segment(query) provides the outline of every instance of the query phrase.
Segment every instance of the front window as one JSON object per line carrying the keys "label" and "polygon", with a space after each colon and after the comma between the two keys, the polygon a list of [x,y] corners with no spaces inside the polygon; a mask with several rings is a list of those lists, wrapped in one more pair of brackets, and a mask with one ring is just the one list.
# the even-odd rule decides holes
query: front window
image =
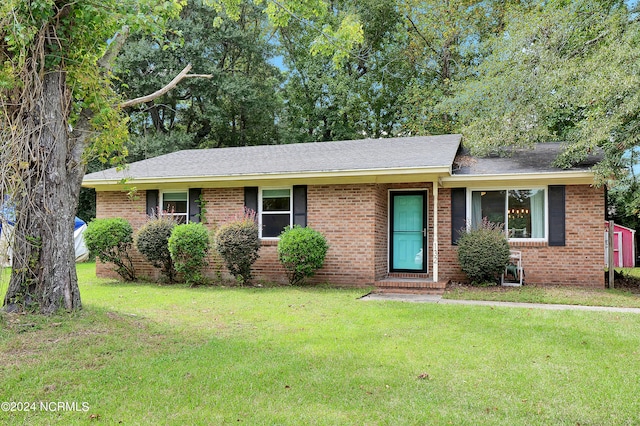
{"label": "front window", "polygon": [[471,227],[478,227],[484,218],[491,222],[504,224],[508,237],[518,239],[545,239],[545,211],[545,191],[541,189],[526,189],[524,190],[509,190],[473,191],[471,202]]}
{"label": "front window", "polygon": [[290,187],[282,189],[262,189],[261,193],[260,216],[260,220],[261,238],[276,238],[281,234],[285,227],[291,225],[292,215],[292,200]]}
{"label": "front window", "polygon": [[163,192],[162,195],[161,215],[167,217],[172,217],[177,223],[182,224],[187,223],[188,213],[188,192],[179,192]]}

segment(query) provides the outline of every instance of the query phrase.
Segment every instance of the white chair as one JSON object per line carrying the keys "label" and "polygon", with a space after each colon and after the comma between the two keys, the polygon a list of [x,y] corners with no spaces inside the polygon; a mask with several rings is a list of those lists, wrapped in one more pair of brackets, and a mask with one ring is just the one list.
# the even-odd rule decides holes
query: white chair
{"label": "white chair", "polygon": [[[522,255],[521,251],[510,250],[510,254],[509,263],[506,267],[502,275],[501,280],[501,286],[522,286],[523,282],[524,274],[522,264]],[[505,279],[510,275],[514,277],[513,281]]]}

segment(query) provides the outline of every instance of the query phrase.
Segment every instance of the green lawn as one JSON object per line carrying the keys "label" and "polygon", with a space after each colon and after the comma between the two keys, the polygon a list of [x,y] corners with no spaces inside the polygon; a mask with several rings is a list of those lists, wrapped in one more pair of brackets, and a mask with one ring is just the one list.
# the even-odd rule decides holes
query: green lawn
{"label": "green lawn", "polygon": [[611,289],[562,286],[537,286],[527,285],[520,287],[512,287],[492,286],[484,287],[462,286],[452,286],[444,293],[444,298],[452,299],[475,300],[502,301],[532,303],[559,304],[640,308],[640,268],[616,269],[624,275],[620,279],[616,284],[617,288]]}
{"label": "green lawn", "polygon": [[0,424],[248,424],[255,425],[348,424],[391,425],[410,424],[499,425],[541,425],[556,424],[607,425],[640,423],[640,315],[389,302],[358,301],[364,291],[282,287],[266,288],[193,288],[147,284],[125,284],[95,278],[93,264],[79,266],[84,310],[75,314],[49,317],[0,315],[0,402],[37,402],[36,411],[0,411]]}

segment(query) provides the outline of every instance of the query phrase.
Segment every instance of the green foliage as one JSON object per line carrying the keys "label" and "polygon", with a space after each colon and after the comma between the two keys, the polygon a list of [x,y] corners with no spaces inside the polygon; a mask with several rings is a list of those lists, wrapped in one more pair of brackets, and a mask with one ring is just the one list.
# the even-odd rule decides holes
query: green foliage
{"label": "green foliage", "polygon": [[455,127],[455,115],[448,110],[439,111],[437,107],[440,102],[456,93],[455,83],[468,78],[470,68],[480,60],[479,41],[485,39],[500,28],[503,23],[501,17],[509,2],[471,2],[464,0],[453,0],[445,2],[434,0],[404,0],[399,3],[399,8],[408,22],[402,50],[403,56],[413,67],[413,72],[405,84],[400,103],[402,107],[402,129],[411,134],[436,134],[451,133]]}
{"label": "green foliage", "polygon": [[137,233],[135,240],[136,247],[141,254],[157,268],[161,268],[162,274],[172,283],[175,279],[176,269],[171,255],[169,250],[168,241],[176,224],[174,220],[165,216],[166,217],[151,218],[141,227]]}
{"label": "green foliage", "polygon": [[503,272],[509,260],[510,252],[508,242],[504,232],[504,226],[490,222],[485,218],[479,227],[466,232],[461,229],[461,236],[458,241],[458,259],[462,269],[473,283],[479,285],[489,282],[496,282],[497,276]]}
{"label": "green foliage", "polygon": [[[0,69],[0,91],[9,106],[12,98],[20,96],[20,89],[23,84],[28,84],[32,74],[61,69],[66,72],[67,85],[72,102],[66,118],[72,126],[82,117],[81,113],[89,117],[95,134],[90,145],[86,147],[85,155],[113,165],[121,163],[126,153],[123,144],[127,137],[127,121],[117,106],[120,100],[112,90],[110,73],[98,62],[107,50],[115,34],[127,25],[134,31],[144,31],[159,35],[163,30],[167,18],[175,17],[186,1],[182,0],[157,1],[153,0],[106,0],[98,3],[92,2],[60,1],[43,0],[32,2],[10,0],[3,3],[0,15],[0,51],[4,52],[3,59]],[[31,61],[37,61],[38,67],[32,67]],[[49,33],[55,33],[56,37],[48,37]]]}
{"label": "green foliage", "polygon": [[[189,62],[197,73],[212,75],[211,79],[186,79],[170,92],[140,108],[129,109],[131,140],[127,145],[129,149],[129,161],[135,161],[182,149],[191,149],[203,147],[240,146],[277,142],[279,138],[279,125],[275,118],[282,106],[278,92],[283,79],[281,71],[270,62],[275,54],[275,50],[266,33],[266,17],[263,12],[264,6],[245,3],[241,9],[238,22],[229,19],[199,1],[192,1],[182,9],[180,17],[169,22],[170,29],[165,34],[165,41],[161,43],[151,36],[132,35],[125,44],[123,54],[118,57],[115,72],[119,82],[117,89],[126,98],[135,98],[152,92],[167,83],[166,74],[176,74]],[[151,63],[155,69],[164,69],[166,73],[150,73]],[[215,18],[222,18],[218,26],[212,24]],[[172,44],[180,43],[180,48],[166,48]]]}
{"label": "green foliage", "polygon": [[199,198],[195,201],[196,203],[199,207],[200,208],[200,212],[196,214],[196,216],[202,224],[208,224],[207,213],[208,212],[207,207],[208,201],[205,199],[203,194],[200,194]]}
{"label": "green foliage", "polygon": [[[283,95],[286,101],[282,115],[283,130],[282,139],[288,142],[300,142],[356,139],[364,137],[376,138],[396,135],[400,129],[402,104],[398,102],[407,80],[411,79],[413,70],[408,62],[396,60],[404,55],[403,46],[406,38],[399,30],[402,18],[392,0],[368,0],[352,4],[339,6],[361,16],[362,41],[347,53],[339,46],[343,43],[330,35],[321,43],[314,28],[302,22],[293,21],[279,31],[285,65],[291,71],[285,84]],[[338,9],[331,13],[315,19],[316,26],[335,28],[344,16]],[[340,62],[339,68],[331,57],[323,54],[312,54],[312,50],[324,53],[335,42],[334,48],[342,49],[343,55],[333,58]]]}
{"label": "green foliage", "polygon": [[260,242],[258,234],[258,226],[255,220],[255,213],[246,213],[242,219],[231,222],[220,227],[216,233],[215,238],[215,247],[217,251],[221,256],[228,270],[236,279],[240,284],[247,284],[251,282],[251,269],[253,264],[259,257]]}
{"label": "green foliage", "polygon": [[121,218],[111,218],[107,219],[95,219],[89,223],[84,233],[85,244],[90,251],[99,259],[103,262],[112,263],[116,266],[116,271],[125,281],[134,281],[136,278],[135,270],[131,261],[129,254],[133,241],[133,231],[131,225],[125,220]]}
{"label": "green foliage", "polygon": [[320,54],[332,56],[332,60],[336,68],[340,67],[351,55],[351,48],[364,40],[364,33],[362,25],[355,15],[347,15],[342,19],[336,31],[326,24],[323,28],[323,36],[316,38],[311,45],[311,54],[314,55]]}
{"label": "green foliage", "polygon": [[280,237],[277,248],[278,258],[287,272],[289,283],[293,285],[298,285],[303,283],[306,278],[314,275],[316,270],[322,267],[328,248],[329,248],[325,238],[320,232],[316,231],[309,227],[301,227],[296,225],[292,227],[287,227]]}
{"label": "green foliage", "polygon": [[207,264],[206,259],[210,246],[210,241],[207,229],[200,223],[190,223],[176,226],[171,233],[168,243],[169,250],[174,264],[177,271],[183,274],[186,282],[191,285],[203,284],[204,280],[203,269]]}
{"label": "green foliage", "polygon": [[[338,67],[344,59],[349,56],[353,48],[363,41],[363,31],[358,14],[352,11],[350,5],[329,3],[324,0],[283,0],[276,2],[268,2],[264,12],[268,17],[270,25],[278,30],[288,28],[297,22],[303,22],[312,28],[314,34],[313,47],[314,53],[319,53],[331,57]],[[241,0],[204,0],[204,4],[211,4],[218,12],[223,13],[232,20],[242,22],[242,12],[247,4]],[[340,18],[331,23],[327,23],[327,17],[333,12],[340,13]],[[220,25],[222,18],[218,16],[214,22],[216,26]],[[253,4],[262,4],[263,0],[253,0]]]}
{"label": "green foliage", "polygon": [[638,129],[640,73],[639,63],[640,55],[640,24],[621,1],[571,1],[555,0],[530,8],[524,6],[512,7],[506,15],[504,31],[484,40],[482,49],[489,53],[471,69],[472,76],[457,84],[456,95],[441,105],[442,110],[454,114],[462,132],[476,153],[503,151],[510,146],[528,146],[536,142],[567,141],[566,151],[558,161],[559,166],[568,167],[584,159],[599,146],[607,155],[601,169],[603,178],[627,173],[620,160],[638,143]]}

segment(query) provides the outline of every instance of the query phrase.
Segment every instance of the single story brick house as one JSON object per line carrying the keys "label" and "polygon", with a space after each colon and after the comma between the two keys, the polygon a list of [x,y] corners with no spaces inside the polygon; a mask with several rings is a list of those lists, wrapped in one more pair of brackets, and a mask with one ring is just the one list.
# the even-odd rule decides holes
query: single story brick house
{"label": "single story brick house", "polygon": [[[457,261],[456,243],[460,230],[487,217],[491,221],[504,223],[511,249],[521,251],[526,283],[603,287],[605,189],[593,185],[594,175],[591,169],[597,158],[567,170],[552,167],[552,162],[561,150],[560,143],[540,144],[531,149],[517,149],[508,157],[477,158],[467,155],[461,144],[461,135],[393,138],[180,151],[130,164],[125,170],[111,169],[86,175],[83,185],[97,190],[97,218],[124,217],[137,230],[159,206],[182,222],[203,220],[211,229],[240,216],[245,206],[257,211],[262,245],[253,275],[259,280],[282,282],[287,280],[277,260],[276,248],[279,234],[285,225],[296,224],[312,227],[325,235],[330,246],[324,266],[313,278],[314,282],[346,286],[376,286],[380,288],[417,289],[442,288],[447,281],[466,281]],[[158,273],[136,253],[135,262],[139,273],[153,278]],[[110,275],[109,265],[98,265],[98,275]],[[197,199],[206,201],[202,212]]]}

